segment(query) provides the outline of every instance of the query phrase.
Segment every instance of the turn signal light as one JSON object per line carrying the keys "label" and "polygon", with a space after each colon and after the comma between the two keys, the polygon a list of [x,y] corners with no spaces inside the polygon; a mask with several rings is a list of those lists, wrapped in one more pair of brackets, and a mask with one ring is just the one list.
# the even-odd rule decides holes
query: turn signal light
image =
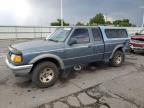
{"label": "turn signal light", "polygon": [[19,63],[22,62],[22,56],[13,54],[11,56],[11,61],[15,63]]}

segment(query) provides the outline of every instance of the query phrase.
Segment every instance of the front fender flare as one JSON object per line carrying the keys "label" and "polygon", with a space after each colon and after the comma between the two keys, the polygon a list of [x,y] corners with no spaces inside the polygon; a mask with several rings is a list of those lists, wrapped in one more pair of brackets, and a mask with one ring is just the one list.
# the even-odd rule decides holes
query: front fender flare
{"label": "front fender flare", "polygon": [[52,54],[43,54],[38,56],[37,56],[32,59],[29,63],[29,64],[33,64],[39,60],[46,58],[52,58],[58,61],[59,64],[61,69],[64,69],[64,64],[62,59],[56,55]]}

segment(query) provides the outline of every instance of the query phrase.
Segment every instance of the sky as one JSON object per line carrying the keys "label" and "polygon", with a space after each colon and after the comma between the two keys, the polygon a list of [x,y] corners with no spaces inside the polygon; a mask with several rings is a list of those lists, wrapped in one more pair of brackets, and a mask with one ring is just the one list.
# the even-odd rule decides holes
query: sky
{"label": "sky", "polygon": [[[135,24],[139,27],[142,23],[142,17],[144,14],[144,0],[63,0],[63,12],[64,20],[69,23],[74,24],[79,21],[80,21],[86,24],[89,20],[91,18],[97,14],[98,13],[103,13],[106,17],[107,15],[108,20],[112,21],[114,20],[126,18],[130,19],[131,23]],[[60,18],[60,0],[0,0],[0,25],[34,25],[49,26],[51,22],[56,21],[57,18]]]}

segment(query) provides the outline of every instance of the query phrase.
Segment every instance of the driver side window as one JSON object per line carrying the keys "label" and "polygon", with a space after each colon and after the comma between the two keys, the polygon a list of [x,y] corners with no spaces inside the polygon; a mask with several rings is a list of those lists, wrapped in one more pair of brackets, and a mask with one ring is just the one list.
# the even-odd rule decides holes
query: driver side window
{"label": "driver side window", "polygon": [[88,43],[90,42],[89,34],[88,29],[84,28],[78,28],[77,30],[76,28],[71,37],[71,39],[74,38],[77,42],[77,44]]}

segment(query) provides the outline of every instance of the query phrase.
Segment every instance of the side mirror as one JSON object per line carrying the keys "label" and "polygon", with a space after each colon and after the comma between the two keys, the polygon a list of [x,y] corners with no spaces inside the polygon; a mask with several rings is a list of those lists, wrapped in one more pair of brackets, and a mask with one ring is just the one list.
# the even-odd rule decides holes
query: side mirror
{"label": "side mirror", "polygon": [[71,38],[68,44],[71,46],[71,45],[76,44],[77,44],[77,40],[75,38]]}

